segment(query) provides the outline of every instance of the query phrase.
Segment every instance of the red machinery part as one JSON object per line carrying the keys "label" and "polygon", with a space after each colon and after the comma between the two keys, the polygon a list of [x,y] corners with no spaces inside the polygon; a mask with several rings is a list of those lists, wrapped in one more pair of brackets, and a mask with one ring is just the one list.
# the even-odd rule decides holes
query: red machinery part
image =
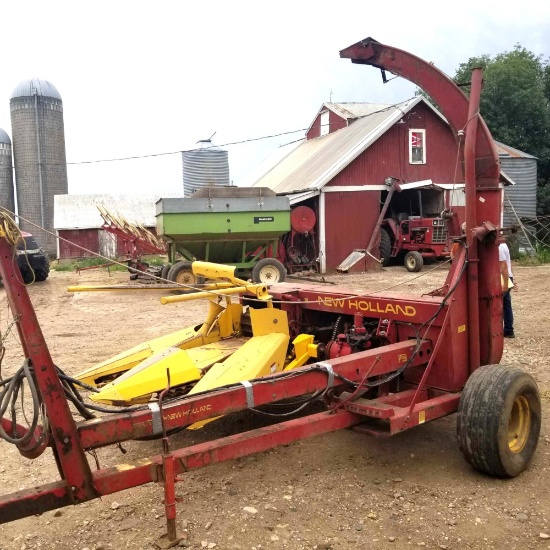
{"label": "red machinery part", "polygon": [[292,209],[291,212],[291,225],[293,230],[299,233],[310,233],[315,226],[316,221],[316,217],[315,213],[311,208],[304,206],[299,206]]}
{"label": "red machinery part", "polygon": [[[163,479],[172,511],[175,476],[185,471],[258,452],[310,436],[360,424],[369,419],[387,419],[384,432],[377,430],[378,422],[363,425],[362,432],[391,435],[457,411],[462,390],[479,360],[470,354],[479,326],[482,364],[498,363],[502,353],[502,306],[497,244],[490,242],[468,249],[462,247],[451,267],[441,293],[421,296],[356,294],[342,289],[283,283],[269,288],[275,302],[288,312],[290,321],[308,326],[317,319],[320,327],[326,327],[325,318],[345,315],[352,320],[360,342],[365,335],[363,318],[388,320],[383,326],[400,340],[375,348],[340,356],[299,369],[178,400],[156,407],[149,406],[76,424],[65,397],[64,388],[41,331],[25,286],[17,281],[11,257],[13,251],[0,227],[0,271],[25,354],[30,360],[49,423],[51,437],[49,442],[62,476],[58,481],[0,496],[0,523],[10,521]],[[450,79],[429,64],[409,54],[369,39],[344,50],[340,56],[387,69],[423,87],[439,104],[453,127],[474,134],[465,147],[467,205],[479,198],[467,222],[469,242],[480,237],[480,229],[471,225],[478,220],[500,220],[501,205],[498,184],[498,160],[490,134],[481,119],[469,121],[468,100]],[[130,463],[91,471],[85,452],[131,439],[154,436],[160,433],[210,418],[322,391],[337,405],[335,409],[177,450]],[[339,399],[337,393],[350,385],[372,387],[377,398]],[[297,207],[298,231],[311,231],[316,222],[308,207]],[[479,318],[475,325],[471,320],[472,300],[468,290],[479,282]],[[25,429],[1,418],[1,426],[19,432]],[[472,93],[471,111],[478,113],[479,93]],[[340,340],[342,350],[352,341],[352,332]],[[479,259],[479,271],[472,273],[469,266]],[[468,267],[469,280],[462,276]]]}

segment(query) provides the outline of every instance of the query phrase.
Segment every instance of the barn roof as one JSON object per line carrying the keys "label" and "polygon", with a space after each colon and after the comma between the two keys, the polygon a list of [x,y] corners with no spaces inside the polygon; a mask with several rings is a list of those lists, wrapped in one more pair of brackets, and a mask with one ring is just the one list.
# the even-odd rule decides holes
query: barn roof
{"label": "barn roof", "polygon": [[[395,105],[375,104],[364,104],[365,108],[362,112],[368,112],[350,125],[324,136],[291,144],[277,150],[274,156],[267,159],[252,176],[239,185],[243,185],[268,187],[279,193],[290,193],[320,189],[361,154],[384,133],[417,105],[422,102],[430,108],[445,121],[443,116],[427,101],[421,95],[413,99]],[[357,103],[344,104],[323,104],[328,108],[348,111],[346,118],[355,118],[360,111]]]}
{"label": "barn roof", "polygon": [[113,214],[120,214],[130,222],[140,224],[147,227],[154,227],[156,223],[155,215],[156,211],[155,203],[161,198],[175,197],[179,194],[169,194],[165,193],[161,196],[157,194],[129,195],[112,195],[106,194],[84,195],[54,195],[54,228],[58,230],[77,229],[87,229],[100,228],[104,223],[97,206],[103,206]]}

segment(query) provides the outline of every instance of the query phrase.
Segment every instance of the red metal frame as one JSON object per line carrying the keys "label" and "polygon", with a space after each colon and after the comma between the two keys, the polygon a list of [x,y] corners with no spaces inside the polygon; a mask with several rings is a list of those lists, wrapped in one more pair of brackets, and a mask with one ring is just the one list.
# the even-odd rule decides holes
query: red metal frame
{"label": "red metal frame", "polygon": [[[317,320],[327,313],[379,320],[378,334],[387,337],[386,345],[253,381],[251,389],[240,385],[144,409],[76,423],[66,402],[64,391],[24,285],[14,270],[11,247],[0,234],[0,271],[26,357],[30,360],[49,421],[50,447],[58,463],[62,480],[0,497],[0,523],[88,500],[153,481],[164,481],[169,519],[173,521],[174,485],[178,473],[257,452],[296,440],[347,427],[378,435],[390,435],[456,411],[461,390],[470,373],[481,364],[499,362],[502,351],[501,304],[496,243],[483,239],[491,226],[476,227],[477,220],[500,219],[500,203],[497,199],[498,162],[490,134],[478,115],[479,86],[472,87],[471,103],[442,72],[413,56],[368,39],[340,53],[356,62],[382,67],[412,79],[435,98],[454,129],[466,129],[465,157],[467,205],[468,249],[462,247],[451,268],[444,286],[431,296],[351,295],[349,290],[302,285],[278,284],[269,289],[276,305],[287,311],[291,327]],[[155,435],[195,422],[249,408],[251,399],[255,407],[322,390],[330,410],[172,452],[165,444],[164,453],[120,468],[114,467],[91,472],[84,451],[136,438]],[[386,421],[386,430],[381,433],[371,419]],[[368,397],[356,398],[356,391],[369,390]],[[2,417],[2,427],[11,428],[11,422]],[[358,389],[347,394],[350,382]],[[17,425],[17,433],[25,433],[25,428]],[[476,201],[476,193],[483,196],[485,201]],[[466,266],[468,279],[461,276]],[[444,298],[452,290],[452,298]]]}

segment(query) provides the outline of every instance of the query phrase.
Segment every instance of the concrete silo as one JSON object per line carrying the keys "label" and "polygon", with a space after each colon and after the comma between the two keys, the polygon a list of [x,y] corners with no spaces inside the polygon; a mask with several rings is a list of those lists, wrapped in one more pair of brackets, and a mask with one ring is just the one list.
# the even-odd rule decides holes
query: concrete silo
{"label": "concrete silo", "polygon": [[[54,194],[67,194],[68,188],[62,99],[56,88],[48,81],[34,78],[22,82],[14,89],[10,102],[12,133],[18,212],[20,219],[20,228],[33,234],[49,255],[57,255],[57,245],[53,227]],[[39,230],[33,223],[48,230],[52,234]]]}
{"label": "concrete silo", "polygon": [[5,208],[13,213],[15,209],[13,178],[12,157],[11,141],[8,135],[4,130],[0,128],[0,206]]}
{"label": "concrete silo", "polygon": [[192,150],[182,152],[183,172],[183,183],[184,197],[190,196],[196,191],[204,187],[213,186],[226,186],[230,185],[229,175],[228,152],[211,144],[211,140],[202,140],[197,143],[198,147]]}

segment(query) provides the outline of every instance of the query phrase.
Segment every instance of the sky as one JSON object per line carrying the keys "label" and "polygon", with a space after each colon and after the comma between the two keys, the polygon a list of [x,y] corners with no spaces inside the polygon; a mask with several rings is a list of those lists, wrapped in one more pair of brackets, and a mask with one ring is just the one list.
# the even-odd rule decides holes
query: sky
{"label": "sky", "polygon": [[[506,0],[466,0],[452,4],[433,0],[380,2],[344,1],[332,5],[322,0],[230,1],[141,0],[17,2],[0,1],[0,35],[3,55],[0,64],[0,127],[11,136],[9,101],[13,90],[21,81],[36,77],[52,82],[63,98],[69,194],[183,193],[181,151],[195,148],[197,140],[212,138],[213,143],[228,151],[231,182],[237,185],[280,145],[302,138],[324,101],[396,103],[414,96],[415,86],[400,78],[383,85],[379,70],[340,59],[339,51],[369,36],[432,62],[451,77],[461,63],[481,54],[493,55],[512,50],[517,43],[546,60],[550,55],[550,3],[528,0],[519,3]],[[110,160],[138,156],[134,160]]]}

